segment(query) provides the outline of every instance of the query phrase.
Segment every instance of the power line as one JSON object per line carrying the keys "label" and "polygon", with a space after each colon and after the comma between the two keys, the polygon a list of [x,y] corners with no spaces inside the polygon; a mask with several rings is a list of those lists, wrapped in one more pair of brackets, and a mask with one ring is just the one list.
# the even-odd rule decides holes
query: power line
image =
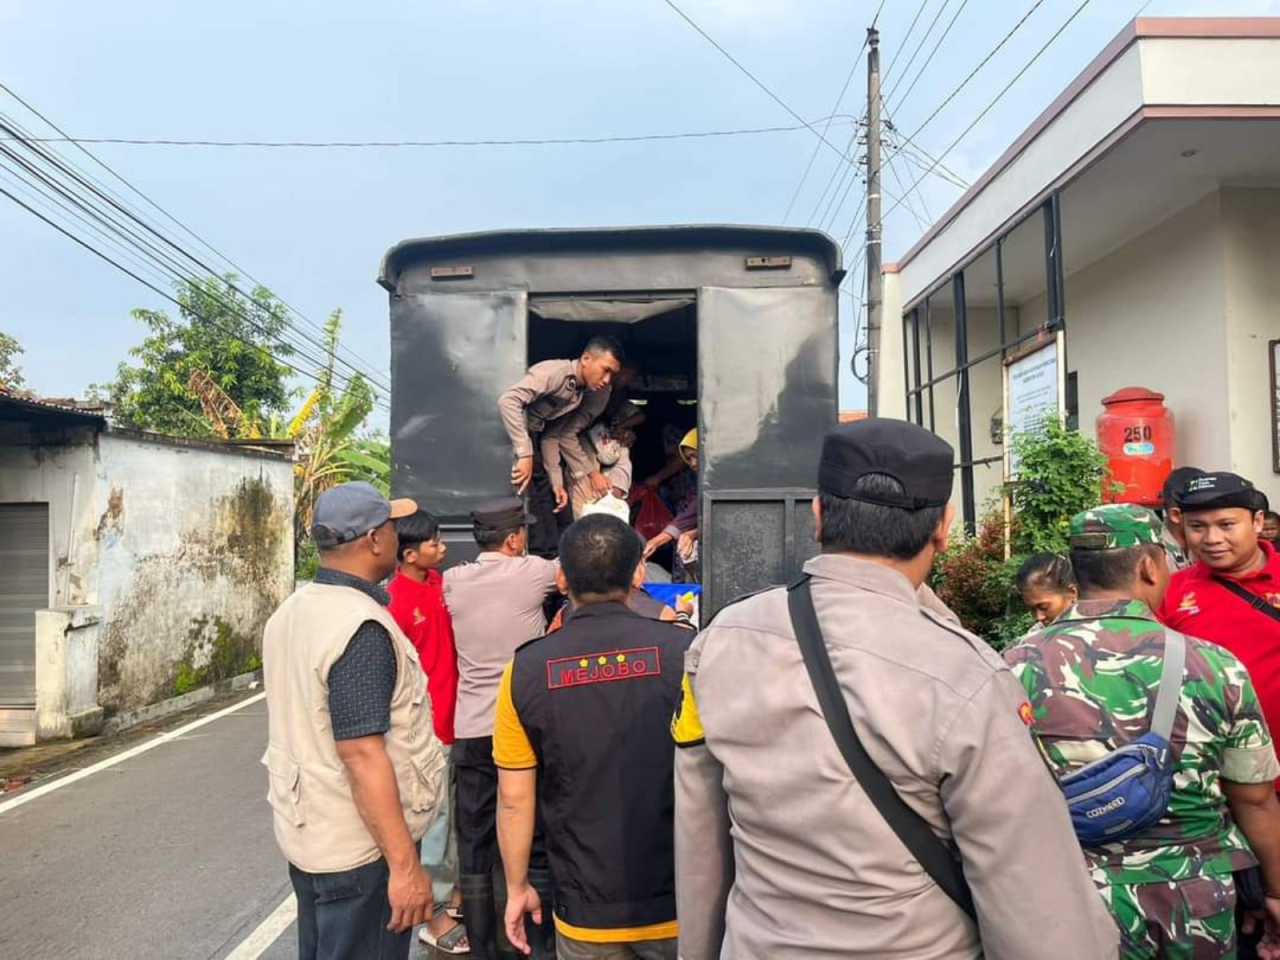
{"label": "power line", "polygon": [[906,46],[925,8],[928,4],[929,0],[922,0],[911,23],[896,50],[894,55],[884,73],[884,78],[886,81],[891,74],[900,56],[902,51]]}
{"label": "power line", "polygon": [[[782,221],[785,225],[807,181],[821,148],[821,140],[815,143],[804,172],[789,202]],[[833,114],[838,112],[860,65],[862,56],[867,46],[870,35],[866,35],[854,59],[853,63],[832,109]],[[887,0],[881,0],[871,24],[873,30]],[[829,119],[823,130],[824,135],[828,132],[830,125]]]}
{"label": "power line", "polygon": [[[199,286],[175,257],[129,225],[123,214],[171,245],[171,241],[157,233],[128,209],[88,183],[63,158],[40,147],[23,144],[46,168],[37,166],[0,142],[0,155],[9,160],[8,169],[42,198],[60,208],[116,249],[137,268],[165,285],[175,282],[215,302],[224,310],[270,341],[276,338],[236,303],[222,296],[220,289]],[[57,223],[7,192],[4,193],[17,203],[123,272],[154,291],[157,286]],[[233,339],[261,352],[295,373],[302,372],[294,364],[247,340],[212,317],[203,316],[204,320]],[[324,370],[329,363],[286,341],[278,343],[278,348],[300,356]],[[13,135],[8,142],[24,142],[21,133],[4,121],[9,119],[0,112],[0,127]],[[252,304],[261,305],[257,298],[231,286]],[[161,291],[164,298],[183,307],[173,296]],[[176,252],[194,261],[190,254],[174,246]],[[335,373],[333,379],[342,384],[344,377]],[[345,378],[348,387],[352,379]]]}
{"label": "power line", "polygon": [[[807,181],[822,146],[822,140],[816,141],[803,174],[792,195],[782,219],[783,225],[787,221]],[[833,107],[833,112],[838,111],[857,71],[861,61],[862,54],[866,47],[867,41],[865,37],[863,43],[854,59],[854,63],[849,72]],[[830,127],[830,119],[823,128],[824,137]]]}
{"label": "power line", "polygon": [[[925,60],[909,87],[899,100],[897,106],[900,106],[907,101],[931,63],[935,62],[934,57],[968,4],[970,0],[964,0],[961,4]],[[899,85],[895,84],[894,90],[889,93],[891,98]]]}
{"label": "power line", "polygon": [[[1026,64],[1005,86],[938,158],[928,171],[922,174],[913,184],[913,188],[919,184],[985,117],[1005,95],[1083,11],[1092,0],[1083,0],[1067,19]],[[895,203],[885,214],[885,218],[901,204]]]}
{"label": "power line", "polygon": [[[963,189],[968,189],[971,185],[966,179],[923,149],[917,144],[908,145],[889,137],[889,143],[894,151],[895,156],[900,153],[905,159],[927,170],[931,164],[937,164],[934,175]],[[891,135],[900,132],[890,124]]]}
{"label": "power line", "polygon": [[[0,129],[10,134],[8,141],[21,143],[34,155],[63,176],[71,178],[79,187],[72,187],[73,191],[81,187],[137,224],[199,270],[211,276],[216,276],[218,272],[193,254],[179,246],[136,213],[124,205],[125,201],[114,194],[103,184],[59,154],[42,145],[32,143],[27,140],[28,131],[5,114],[0,113],[0,125]],[[183,282],[189,281],[185,267],[171,255],[159,249],[152,243],[118,220],[112,220],[109,225],[117,232],[127,236],[128,242],[145,247],[149,255]],[[293,327],[286,319],[286,329],[302,342],[318,347],[324,352],[324,345]],[[257,300],[224,277],[223,281],[234,291],[252,302]],[[287,337],[283,341],[290,347],[314,363],[315,359],[298,348],[297,344],[288,343]],[[384,388],[375,375],[367,378],[375,385]],[[343,361],[344,365],[362,376],[366,374]],[[0,146],[8,155],[13,156],[12,151]],[[229,304],[224,302],[223,306],[235,311]],[[100,215],[101,210],[93,210],[94,215]],[[108,215],[115,217],[108,209]],[[30,109],[29,105],[20,100]]]}
{"label": "power line", "polygon": [[[58,155],[40,146],[25,144],[32,153],[59,174],[72,180],[74,184],[68,192],[67,186],[24,160],[11,149],[0,144],[0,153],[21,165],[47,187],[76,204],[129,244],[138,249],[181,283],[189,283],[192,279],[180,261],[119,218],[121,214],[210,276],[217,276],[215,270],[159,232],[120,202],[103,191],[73,169]],[[325,365],[295,343],[289,343],[286,338],[282,344],[310,362]],[[0,129],[11,135],[9,139],[22,141],[21,133],[7,122],[8,118],[0,113]],[[270,338],[271,334],[244,313],[239,312],[239,317],[264,336]],[[258,299],[222,277],[228,287],[251,303]],[[307,338],[294,328],[294,335],[307,344],[319,347],[323,356],[324,345]],[[218,297],[221,306],[233,313],[238,312],[231,300]],[[87,205],[81,190],[87,190],[92,203],[106,203],[105,209]]]}
{"label": "power line", "polygon": [[968,189],[970,185],[961,178],[955,177],[946,171],[942,165],[932,167],[933,161],[918,155],[911,150],[907,149],[895,153],[893,159],[901,158],[918,169],[962,190]]}
{"label": "power line", "polygon": [[852,162],[846,152],[842,151],[828,140],[824,134],[818,131],[814,125],[806,121],[771,89],[758,78],[713,38],[672,0],[663,0],[671,9],[765,93],[795,119],[814,134],[822,142],[848,162]]}
{"label": "power line", "polygon": [[1021,28],[1036,10],[1042,6],[1045,0],[1036,0],[1033,4],[1014,26],[969,74],[917,128],[907,139],[909,143],[931,123],[946,106],[950,104],[984,67],[1008,42]]}
{"label": "power line", "polygon": [[[898,187],[903,192],[901,200],[918,223],[927,231],[932,225],[932,217],[922,190],[917,185],[914,190],[925,214],[922,218],[916,211],[911,199],[912,190],[906,187],[894,162],[894,158],[889,158],[885,164]],[[891,200],[899,200],[885,189],[884,194]]]}
{"label": "power line", "polygon": [[[266,286],[165,209],[143,191],[90,151],[81,143],[77,142],[64,130],[3,82],[0,82],[0,88],[23,107],[72,144],[82,153],[163,216],[240,274],[247,277],[261,288]],[[365,365],[365,373],[374,384],[389,390],[389,384],[381,382],[379,373],[375,373],[373,365],[348,348],[338,348]],[[276,298],[281,304],[317,332],[323,335],[322,329],[281,298]],[[107,187],[79,168],[75,168],[105,191]],[[351,370],[357,369],[340,357],[336,358]],[[23,134],[28,133],[18,125]],[[75,167],[69,160],[64,162]]]}
{"label": "power line", "polygon": [[[300,140],[286,141],[193,139],[135,137],[78,137],[66,136],[33,138],[33,142],[81,145],[105,145],[277,149],[375,149],[583,145],[717,138],[771,134],[813,129],[809,121],[788,125],[658,134],[612,135],[589,137],[531,138],[459,140],[345,141]],[[839,113],[829,117],[819,118],[815,123],[839,119]]]}
{"label": "power line", "polygon": [[901,84],[904,77],[909,74],[919,55],[940,20],[942,15],[950,4],[951,0],[943,0],[924,34],[917,43],[913,52],[904,69],[903,74],[898,77],[883,98],[884,102],[888,102]]}
{"label": "power line", "polygon": [[[181,308],[181,302],[170,293],[152,283],[88,243],[28,204],[10,191],[0,185],[0,193],[66,237],[160,296]],[[244,345],[262,352],[264,356],[276,363],[284,366],[300,376],[318,380],[318,376],[309,374],[270,352],[260,345],[247,341],[225,328],[218,327],[226,334]]]}

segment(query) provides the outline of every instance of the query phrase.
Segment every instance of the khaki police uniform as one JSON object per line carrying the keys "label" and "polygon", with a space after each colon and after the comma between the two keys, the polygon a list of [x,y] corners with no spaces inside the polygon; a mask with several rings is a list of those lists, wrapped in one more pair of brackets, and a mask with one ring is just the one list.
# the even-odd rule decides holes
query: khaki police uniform
{"label": "khaki police uniform", "polygon": [[[855,727],[868,753],[902,797],[960,858],[980,919],[980,930],[927,875],[868,798],[846,763],[824,719],[792,628],[785,589],[774,589],[728,606],[697,639],[687,655],[685,697],[675,721],[677,883],[681,957],[689,959],[789,957],[924,960],[1059,958],[1098,960],[1117,956],[1117,934],[1089,879],[1058,787],[1041,761],[1020,713],[1026,696],[996,653],[938,611],[938,601],[888,565],[830,553],[807,563],[816,613]],[[888,455],[884,468],[862,471],[896,476],[910,490],[909,469]]]}
{"label": "khaki police uniform", "polygon": [[594,455],[583,447],[580,434],[603,414],[611,395],[609,386],[591,393],[578,378],[576,360],[550,360],[533,365],[523,378],[504,393],[499,401],[499,410],[516,458],[534,457],[534,475],[530,488],[530,508],[539,521],[539,528],[532,532],[531,553],[553,557],[558,540],[554,500],[542,443],[543,437],[550,435],[556,438],[555,470],[558,474],[560,455],[569,465],[571,477],[584,477],[598,468]]}
{"label": "khaki police uniform", "polygon": [[[459,675],[454,744],[451,753],[456,780],[456,812],[459,876],[473,958],[487,960],[493,955],[494,915],[492,873],[498,857],[496,828],[497,770],[493,760],[493,727],[496,702],[504,669],[518,647],[545,634],[547,623],[543,606],[548,597],[556,594],[557,563],[532,556],[512,556],[488,550],[474,562],[453,567],[444,573],[444,597],[452,618]],[[512,533],[530,522],[518,497],[482,504],[472,515],[476,532]],[[544,865],[545,854],[539,846],[534,855]]]}

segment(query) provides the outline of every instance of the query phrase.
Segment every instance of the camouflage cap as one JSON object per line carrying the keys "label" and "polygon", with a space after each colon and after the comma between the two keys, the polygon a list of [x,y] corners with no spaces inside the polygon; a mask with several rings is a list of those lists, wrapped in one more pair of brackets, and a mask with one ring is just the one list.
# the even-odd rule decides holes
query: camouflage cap
{"label": "camouflage cap", "polygon": [[1162,544],[1162,522],[1154,512],[1144,507],[1128,504],[1112,504],[1098,507],[1077,514],[1071,518],[1069,526],[1069,542],[1072,550],[1101,550],[1129,548],[1145,544]]}

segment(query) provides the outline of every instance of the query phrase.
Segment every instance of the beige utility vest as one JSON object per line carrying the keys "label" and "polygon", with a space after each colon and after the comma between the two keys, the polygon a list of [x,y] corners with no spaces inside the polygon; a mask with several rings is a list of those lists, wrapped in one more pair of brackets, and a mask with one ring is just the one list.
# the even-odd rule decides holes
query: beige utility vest
{"label": "beige utility vest", "polygon": [[386,609],[373,599],[350,587],[310,583],[293,593],[268,621],[263,642],[263,669],[269,716],[269,745],[262,761],[270,774],[268,800],[273,810],[275,836],[287,860],[308,873],[342,872],[375,861],[382,854],[354,803],[351,785],[333,739],[328,697],[328,673],[362,623],[376,620],[391,636],[397,663],[397,678],[391,702],[390,727],[383,740],[396,773],[404,816],[413,839],[419,840],[437,813],[443,791],[444,756],[433,732],[425,679],[416,652]]}

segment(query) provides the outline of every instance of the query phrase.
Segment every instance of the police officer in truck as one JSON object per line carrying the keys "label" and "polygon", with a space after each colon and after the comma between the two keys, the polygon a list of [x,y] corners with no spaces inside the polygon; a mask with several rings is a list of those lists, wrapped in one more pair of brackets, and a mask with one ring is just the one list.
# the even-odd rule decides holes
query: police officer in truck
{"label": "police officer in truck", "polygon": [[603,414],[611,395],[611,384],[626,358],[621,344],[610,336],[595,336],[588,342],[581,357],[575,360],[550,360],[533,365],[523,378],[501,396],[498,407],[516,459],[510,477],[518,495],[528,494],[530,512],[538,521],[529,550],[537,556],[554,557],[557,530],[556,511],[567,504],[557,504],[540,451],[542,433],[553,432],[559,437],[559,448],[574,478],[588,483],[597,496],[603,496],[612,489],[595,458],[583,449],[579,435]]}

